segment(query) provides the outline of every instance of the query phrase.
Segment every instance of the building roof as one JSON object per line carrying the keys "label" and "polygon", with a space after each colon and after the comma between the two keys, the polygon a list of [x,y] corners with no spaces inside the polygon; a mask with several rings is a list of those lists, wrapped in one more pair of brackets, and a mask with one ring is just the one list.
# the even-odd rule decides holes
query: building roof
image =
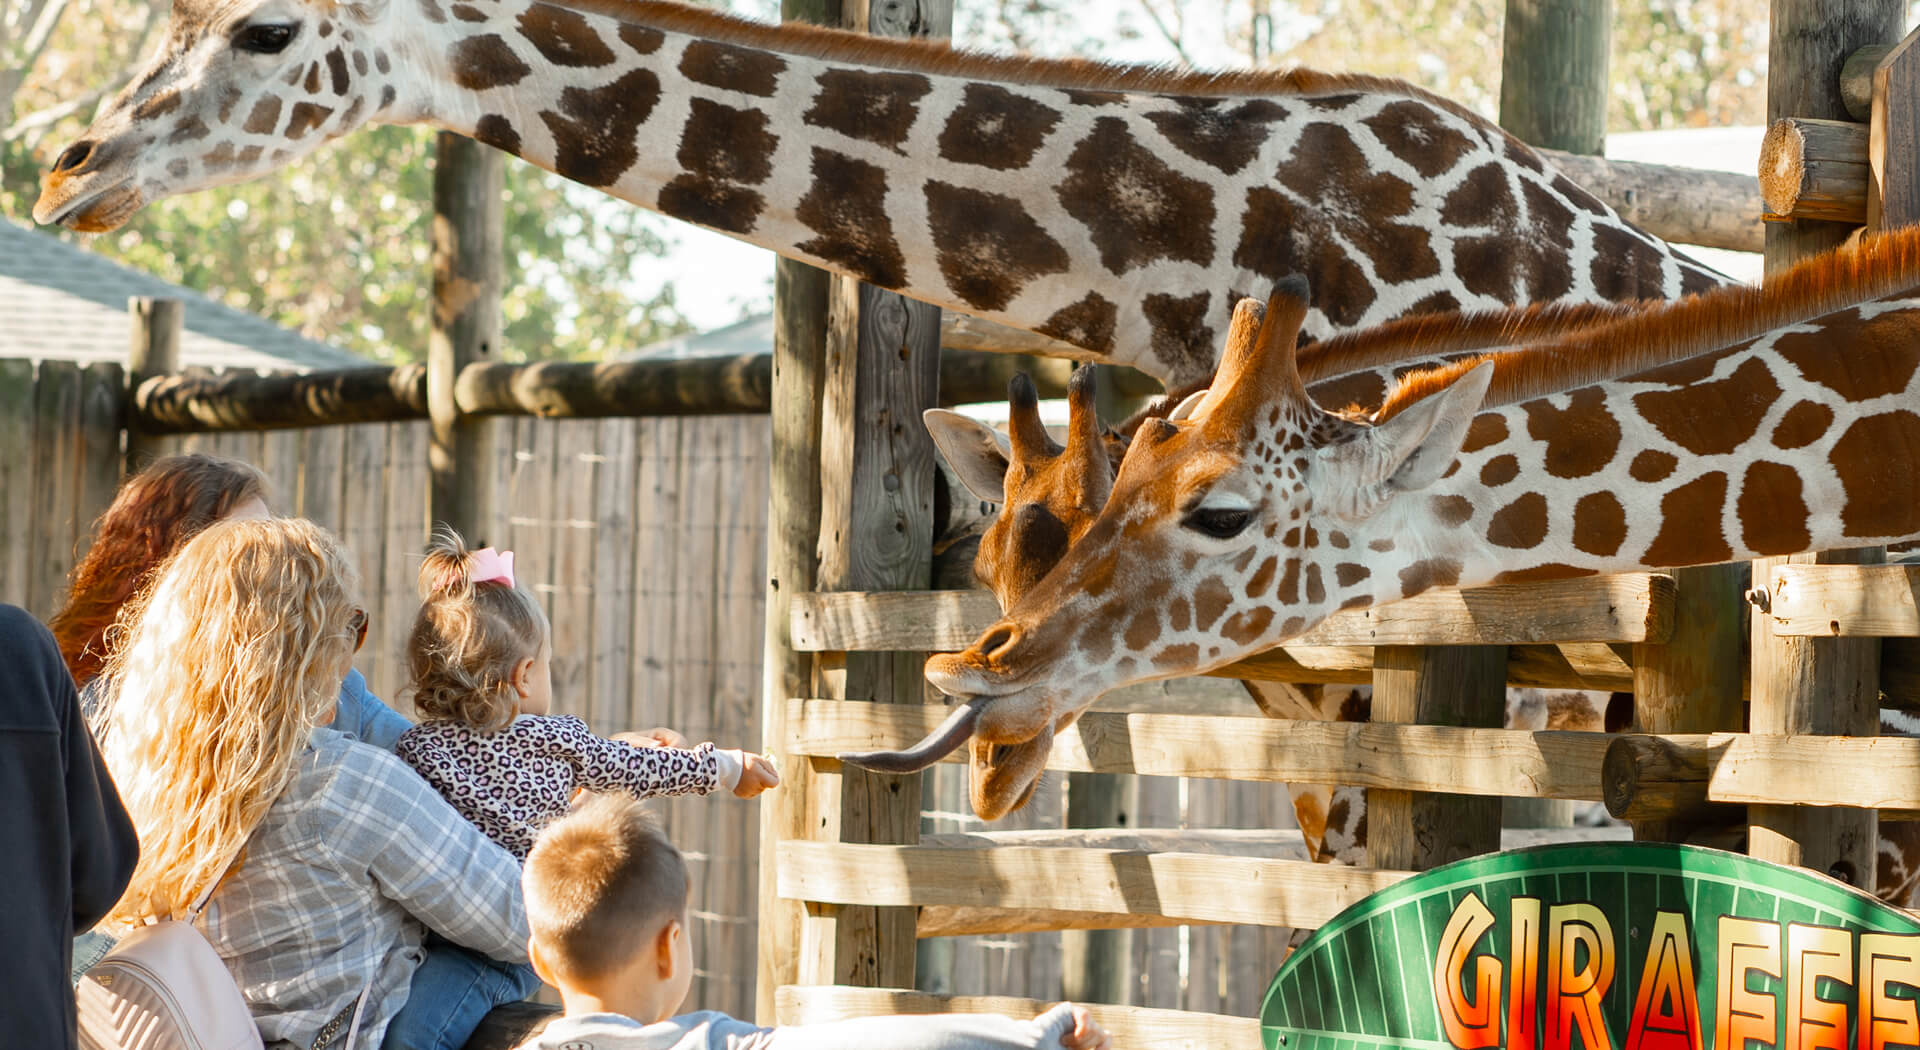
{"label": "building roof", "polygon": [[711,357],[729,357],[770,353],[773,345],[773,314],[768,312],[754,314],[727,325],[709,329],[689,332],[656,341],[618,356],[618,360],[654,360]]}
{"label": "building roof", "polygon": [[218,303],[202,294],[123,265],[52,236],[0,220],[0,358],[126,362],[130,335],[129,296],[172,297],[184,301],[184,329],[181,347],[182,367],[203,366],[275,371],[300,371],[365,366],[373,361],[301,335],[265,319]]}

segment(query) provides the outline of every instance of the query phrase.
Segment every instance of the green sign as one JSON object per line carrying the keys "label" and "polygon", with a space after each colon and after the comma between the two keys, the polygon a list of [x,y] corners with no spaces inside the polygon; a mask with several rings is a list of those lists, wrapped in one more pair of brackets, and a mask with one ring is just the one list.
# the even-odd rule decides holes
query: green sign
{"label": "green sign", "polygon": [[1282,966],[1268,990],[1260,1018],[1267,1050],[1364,1050],[1372,1047],[1669,1050],[1748,1050],[1748,1046],[1872,1050],[1920,1043],[1920,920],[1828,878],[1715,850],[1656,843],[1606,843],[1550,846],[1483,856],[1428,871],[1357,902],[1311,936]]}

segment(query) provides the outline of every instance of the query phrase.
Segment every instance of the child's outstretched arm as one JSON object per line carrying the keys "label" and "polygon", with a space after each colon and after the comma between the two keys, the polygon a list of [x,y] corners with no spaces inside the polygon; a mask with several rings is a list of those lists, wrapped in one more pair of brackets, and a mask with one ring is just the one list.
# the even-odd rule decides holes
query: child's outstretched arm
{"label": "child's outstretched arm", "polygon": [[637,798],[707,793],[723,790],[756,794],[779,781],[769,762],[759,756],[748,756],[739,751],[719,751],[709,742],[690,748],[642,746],[620,740],[597,737],[578,717],[562,716],[549,720],[561,747],[574,765],[577,786],[593,791],[629,793]]}

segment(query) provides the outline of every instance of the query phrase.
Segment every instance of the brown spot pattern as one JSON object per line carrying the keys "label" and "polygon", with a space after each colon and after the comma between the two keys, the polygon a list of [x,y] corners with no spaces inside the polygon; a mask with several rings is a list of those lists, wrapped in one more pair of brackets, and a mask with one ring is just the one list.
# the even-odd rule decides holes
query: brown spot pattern
{"label": "brown spot pattern", "polygon": [[1616,553],[1625,541],[1627,530],[1624,507],[1615,495],[1605,491],[1590,493],[1580,498],[1575,504],[1572,542],[1577,550],[1598,556],[1610,556]]}
{"label": "brown spot pattern", "polygon": [[1182,372],[1203,373],[1210,369],[1214,361],[1214,331],[1204,323],[1211,294],[1203,291],[1183,298],[1157,293],[1147,295],[1142,302],[1142,311],[1151,328],[1151,347],[1156,358],[1170,363],[1191,362]]}
{"label": "brown spot pattern", "polygon": [[1213,255],[1212,227],[1215,213],[1211,192],[1206,185],[1177,173],[1136,141],[1120,118],[1107,117],[1097,120],[1093,131],[1076,146],[1066,165],[1068,174],[1057,190],[1065,211],[1085,226],[1101,255],[1102,265],[1115,274],[1165,258],[1207,264]]}
{"label": "brown spot pattern", "polygon": [[1254,99],[1232,106],[1220,99],[1179,98],[1173,110],[1151,114],[1147,118],[1170,143],[1187,155],[1210,165],[1229,175],[1236,174],[1254,159],[1271,134],[1271,123],[1286,118],[1287,110],[1273,101]]}
{"label": "brown spot pattern", "polygon": [[918,115],[920,100],[932,90],[928,77],[918,74],[832,69],[820,75],[818,92],[811,107],[802,117],[805,123],[835,131],[854,139],[872,142],[897,150],[908,135]]}
{"label": "brown spot pattern", "polygon": [[1439,524],[1446,527],[1455,527],[1471,519],[1474,509],[1472,502],[1463,496],[1457,495],[1433,497],[1431,504],[1432,510]]}
{"label": "brown spot pattern", "polygon": [[206,152],[201,161],[206,171],[211,173],[222,172],[232,167],[235,162],[235,150],[232,142],[220,142]]}
{"label": "brown spot pattern", "polygon": [[523,11],[517,21],[521,34],[548,60],[559,67],[594,68],[611,64],[615,59],[612,49],[604,42],[585,17],[578,13],[552,4],[534,4]]}
{"label": "brown spot pattern", "polygon": [[1733,552],[1724,535],[1722,517],[1727,493],[1728,479],[1725,473],[1716,471],[1703,475],[1669,492],[1661,502],[1661,527],[1642,560],[1649,567],[1708,564],[1730,560]]}
{"label": "brown spot pattern", "polygon": [[1370,577],[1372,571],[1367,567],[1358,563],[1342,562],[1336,564],[1334,569],[1337,585],[1343,588],[1351,587]]}
{"label": "brown spot pattern", "polygon": [[1221,626],[1221,633],[1230,641],[1243,646],[1248,645],[1260,639],[1273,622],[1274,610],[1266,606],[1249,610],[1243,610],[1228,618]]}
{"label": "brown spot pattern", "polygon": [[252,134],[262,135],[271,134],[277,126],[281,108],[281,101],[276,95],[266,95],[256,102],[243,125],[243,131]]}
{"label": "brown spot pattern", "polygon": [[998,170],[1019,170],[1029,163],[1062,118],[1057,111],[1037,101],[997,85],[971,82],[964,90],[961,106],[956,108],[937,139],[941,159]]}
{"label": "brown spot pattern", "polygon": [[1661,253],[1641,237],[1628,230],[1613,226],[1596,224],[1593,228],[1595,254],[1591,273],[1594,289],[1603,297],[1617,301],[1661,296],[1663,287],[1663,258]]}
{"label": "brown spot pattern", "polygon": [[1435,587],[1451,586],[1458,582],[1461,565],[1457,560],[1441,558],[1424,559],[1402,569],[1399,574],[1403,596],[1410,596]]}
{"label": "brown spot pattern", "polygon": [[1517,498],[1493,514],[1489,522],[1487,534],[1488,541],[1499,546],[1514,549],[1530,549],[1542,543],[1548,531],[1547,513],[1548,505],[1545,496],[1537,492],[1528,492]]}
{"label": "brown spot pattern", "polygon": [[775,92],[780,74],[786,70],[787,64],[783,58],[772,53],[714,41],[693,40],[685,47],[679,69],[692,81],[727,90],[731,90],[760,97],[771,97]]}
{"label": "brown spot pattern", "polygon": [[1504,416],[1492,413],[1483,413],[1476,416],[1470,425],[1462,446],[1462,453],[1472,453],[1507,440],[1509,433]]}
{"label": "brown spot pattern", "polygon": [[521,142],[519,134],[506,117],[496,114],[488,114],[476,122],[474,137],[477,141],[509,153],[518,154]]}
{"label": "brown spot pattern", "polygon": [[1517,219],[1517,204],[1512,194],[1507,172],[1497,163],[1487,163],[1475,168],[1446,196],[1441,205],[1440,220],[1448,226],[1510,228]]}
{"label": "brown spot pattern", "polygon": [[1431,247],[1431,234],[1417,226],[1392,222],[1393,218],[1408,214],[1413,208],[1413,185],[1397,176],[1373,170],[1347,130],[1336,124],[1314,123],[1302,132],[1294,155],[1315,158],[1312,165],[1294,165],[1281,169],[1279,181],[1326,214],[1357,217],[1355,221],[1337,223],[1340,232],[1373,263],[1374,272],[1383,280],[1395,284],[1439,274],[1441,266]]}
{"label": "brown spot pattern", "polygon": [[292,106],[289,112],[288,125],[283,136],[290,140],[297,140],[329,118],[333,112],[332,108],[307,102],[299,102]]}
{"label": "brown spot pattern", "polygon": [[347,95],[351,82],[346,57],[342,50],[336,47],[328,52],[325,58],[334,95]]}
{"label": "brown spot pattern", "polygon": [[632,23],[622,23],[617,31],[620,40],[637,54],[644,55],[650,54],[658,50],[664,42],[666,36],[659,30]]}
{"label": "brown spot pattern", "polygon": [[1267,187],[1254,187],[1248,191],[1241,238],[1232,258],[1235,265],[1274,280],[1297,273],[1308,278],[1313,304],[1335,324],[1346,328],[1357,324],[1378,295],[1371,279],[1327,233],[1324,219],[1318,212],[1301,210],[1280,192]]}
{"label": "brown spot pattern", "polygon": [[[1774,342],[1774,350],[1796,367],[1805,378],[1831,390],[1847,400],[1857,402],[1891,395],[1907,390],[1920,363],[1920,344],[1911,321],[1902,314],[1886,314],[1865,323],[1852,318],[1826,325],[1818,332],[1785,332]],[[1849,348],[1848,354],[1836,352],[1842,346]]]}
{"label": "brown spot pattern", "polygon": [[1019,199],[930,180],[925,188],[930,226],[934,236],[938,266],[948,285],[961,300],[981,309],[998,310],[1010,303],[1030,281],[1042,275],[1067,272],[1071,265],[1066,251],[1027,211]]}
{"label": "brown spot pattern", "polygon": [[1813,443],[1825,434],[1833,423],[1834,414],[1827,406],[1811,401],[1803,401],[1794,405],[1785,412],[1772,435],[1772,444],[1782,449],[1797,449]]}
{"label": "brown spot pattern", "polygon": [[746,187],[768,179],[778,139],[767,130],[769,117],[759,110],[742,110],[694,97],[676,158],[687,172],[670,181],[659,193],[659,208],[669,215],[731,232],[742,233],[752,230],[764,205],[763,195]]}
{"label": "brown spot pattern", "polygon": [[1258,598],[1264,594],[1272,583],[1278,566],[1278,556],[1269,556],[1259,567],[1248,581],[1245,593],[1248,598]]}
{"label": "brown spot pattern", "polygon": [[1661,450],[1646,450],[1637,454],[1629,466],[1629,475],[1635,480],[1643,482],[1655,482],[1663,480],[1672,474],[1678,463],[1677,457]]}
{"label": "brown spot pattern", "polygon": [[1741,446],[1754,436],[1770,406],[1779,398],[1781,391],[1764,362],[1750,358],[1724,379],[1669,391],[1650,391],[1633,396],[1634,409],[1665,437],[1691,452],[1702,455],[1725,454]]}
{"label": "brown spot pattern", "polygon": [[1916,491],[1913,464],[1920,461],[1920,416],[1910,411],[1895,411],[1862,418],[1851,424],[1835,443],[1830,458],[1847,495],[1841,513],[1844,535],[1861,537],[1905,535],[1920,531],[1920,491]]}
{"label": "brown spot pattern", "polygon": [[870,283],[896,289],[905,283],[905,261],[892,233],[890,217],[885,210],[887,179],[885,169],[817,146],[812,153],[813,184],[796,208],[796,218],[819,235],[795,247],[843,268]]}
{"label": "brown spot pattern", "polygon": [[1179,668],[1197,667],[1199,660],[1199,650],[1196,644],[1189,643],[1170,647],[1152,656],[1152,662],[1158,669]]}
{"label": "brown spot pattern", "polygon": [[485,21],[487,17],[486,13],[472,5],[464,3],[455,3],[450,6],[451,13],[456,20],[467,22],[478,22]]}
{"label": "brown spot pattern", "polygon": [[1578,478],[1597,472],[1612,460],[1618,448],[1621,435],[1619,424],[1607,407],[1604,392],[1596,386],[1573,391],[1564,410],[1557,408],[1546,399],[1530,401],[1521,406],[1526,414],[1528,435],[1544,444],[1543,463],[1550,475],[1561,478]]}
{"label": "brown spot pattern", "polygon": [[597,89],[567,88],[561,92],[558,113],[544,109],[538,114],[552,135],[556,146],[556,172],[590,187],[613,185],[638,159],[637,130],[652,112],[662,92],[656,74],[644,68],[634,70]]}
{"label": "brown spot pattern", "polygon": [[1451,170],[1472,147],[1471,141],[1462,133],[1444,123],[1439,113],[1430,105],[1412,100],[1391,103],[1363,122],[1386,149],[1430,179]]}
{"label": "brown spot pattern", "polygon": [[1117,323],[1117,305],[1096,293],[1091,292],[1081,300],[1056,312],[1037,330],[1042,334],[1088,349],[1103,352],[1112,350]]}
{"label": "brown spot pattern", "polygon": [[1157,610],[1151,607],[1143,607],[1136,612],[1123,635],[1123,640],[1129,649],[1136,651],[1144,649],[1159,637],[1161,629]]}
{"label": "brown spot pattern", "polygon": [[1781,555],[1801,552],[1811,548],[1811,537],[1808,527],[1809,513],[1798,472],[1782,464],[1760,461],[1748,466],[1735,507],[1744,543],[1755,552],[1764,555]]}
{"label": "brown spot pattern", "polygon": [[145,100],[131,112],[132,118],[141,121],[149,120],[166,114],[177,108],[182,100],[178,91],[168,91]]}
{"label": "brown spot pattern", "polygon": [[525,78],[532,70],[498,34],[486,34],[462,40],[454,45],[449,54],[456,84],[466,89],[476,91],[512,85]]}
{"label": "brown spot pattern", "polygon": [[1517,457],[1511,454],[1504,454],[1493,458],[1483,465],[1480,474],[1480,482],[1487,487],[1498,487],[1511,481],[1517,476],[1519,469]]}
{"label": "brown spot pattern", "polygon": [[1233,596],[1219,578],[1209,577],[1196,588],[1192,594],[1196,628],[1203,631],[1210,630],[1231,604]]}

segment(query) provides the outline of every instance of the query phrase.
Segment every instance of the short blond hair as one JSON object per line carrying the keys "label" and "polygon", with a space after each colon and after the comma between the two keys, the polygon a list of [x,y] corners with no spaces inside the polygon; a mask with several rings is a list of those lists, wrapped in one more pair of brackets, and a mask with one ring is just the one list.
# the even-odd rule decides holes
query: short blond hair
{"label": "short blond hair", "polygon": [[537,600],[526,591],[504,581],[473,582],[475,555],[456,532],[443,527],[435,536],[418,575],[423,603],[413,623],[408,642],[409,688],[416,711],[426,719],[451,719],[486,733],[505,727],[514,717],[518,700],[512,688],[513,669],[523,660],[536,656],[548,638],[549,623]]}
{"label": "short blond hair", "polygon": [[540,833],[527,858],[522,877],[529,928],[543,958],[562,978],[595,979],[617,971],[644,951],[664,920],[681,920],[687,904],[688,882],[684,856],[629,795],[594,795]]}

